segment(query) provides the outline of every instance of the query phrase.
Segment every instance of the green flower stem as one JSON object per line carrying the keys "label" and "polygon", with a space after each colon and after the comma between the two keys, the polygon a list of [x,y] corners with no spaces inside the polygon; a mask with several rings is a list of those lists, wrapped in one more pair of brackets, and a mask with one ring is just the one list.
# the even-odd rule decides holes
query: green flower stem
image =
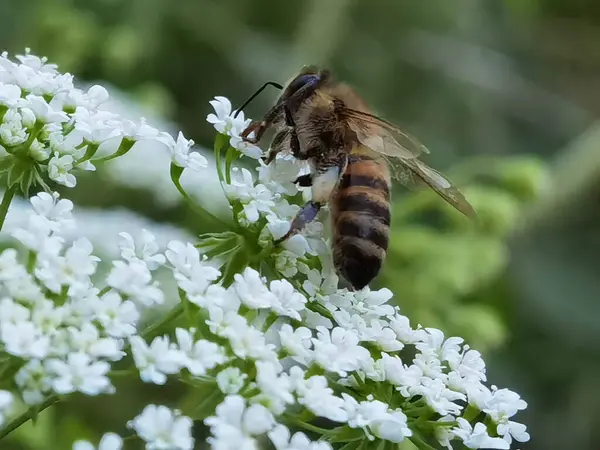
{"label": "green flower stem", "polygon": [[171,179],[176,188],[193,209],[197,213],[203,217],[207,218],[224,231],[227,230],[233,231],[231,225],[223,221],[196,203],[187,193],[180,182],[180,177],[183,172],[183,168],[171,163],[170,174],[171,172]]}
{"label": "green flower stem", "polygon": [[140,334],[142,338],[146,339],[153,335],[156,331],[162,328],[166,325],[180,317],[180,316],[184,311],[183,304],[180,302],[175,306],[160,320],[146,327]]}
{"label": "green flower stem", "polygon": [[225,177],[226,183],[231,185],[231,169],[232,163],[242,154],[237,150],[229,145],[226,154]]}
{"label": "green flower stem", "polygon": [[110,286],[106,286],[99,292],[98,297],[101,297],[108,293],[112,288]]}
{"label": "green flower stem", "polygon": [[330,435],[332,433],[331,430],[326,429],[322,428],[316,426],[305,422],[289,415],[286,415],[286,421],[298,427],[306,429],[306,430],[314,432],[324,436]]}
{"label": "green flower stem", "polygon": [[51,406],[59,402],[59,396],[54,395],[47,398],[44,402],[40,404],[30,408],[12,420],[0,429],[0,441],[21,426],[38,415],[41,412]]}
{"label": "green flower stem", "polygon": [[26,266],[28,273],[32,274],[34,270],[37,258],[37,254],[33,251],[30,250],[28,253],[27,266]]}
{"label": "green flower stem", "polygon": [[[109,161],[116,158],[124,155],[129,152],[129,151],[137,141],[133,139],[125,137],[122,140],[117,150],[114,154],[101,158],[94,160],[94,163],[100,163]],[[95,150],[97,150],[97,146],[96,148]]]}
{"label": "green flower stem", "polygon": [[417,433],[413,432],[413,436],[408,439],[419,449],[422,450],[439,450],[429,444]]}
{"label": "green flower stem", "polygon": [[476,407],[470,404],[469,404],[466,409],[463,415],[464,419],[470,422],[471,422],[479,415],[481,411]]}
{"label": "green flower stem", "polygon": [[3,196],[2,201],[0,204],[0,230],[1,230],[5,221],[8,210],[11,202],[15,194],[18,187],[16,183],[6,189]]}
{"label": "green flower stem", "polygon": [[229,137],[220,133],[216,138],[214,144],[215,160],[217,172],[221,185],[225,180],[222,166],[221,157],[221,153],[223,149],[228,143]]}
{"label": "green flower stem", "polygon": [[36,122],[33,127],[29,134],[29,136],[26,142],[22,145],[23,153],[26,153],[27,151],[31,146],[33,142],[38,135],[42,129],[44,125],[44,123],[37,121]]}

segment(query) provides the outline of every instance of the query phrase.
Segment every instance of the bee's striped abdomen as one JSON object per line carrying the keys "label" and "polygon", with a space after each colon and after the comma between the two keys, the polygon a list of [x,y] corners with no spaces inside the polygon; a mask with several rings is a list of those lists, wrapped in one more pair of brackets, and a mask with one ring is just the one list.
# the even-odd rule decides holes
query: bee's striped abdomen
{"label": "bee's striped abdomen", "polygon": [[347,167],[332,201],[333,247],[333,258],[337,271],[356,289],[362,289],[377,275],[385,258],[388,245],[390,218],[390,188],[388,168],[385,161],[360,154],[351,154]]}

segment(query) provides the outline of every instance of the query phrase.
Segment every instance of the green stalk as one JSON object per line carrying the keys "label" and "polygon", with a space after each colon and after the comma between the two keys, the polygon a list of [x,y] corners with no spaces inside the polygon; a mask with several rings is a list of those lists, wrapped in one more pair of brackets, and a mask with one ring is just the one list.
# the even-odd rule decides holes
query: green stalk
{"label": "green stalk", "polygon": [[1,230],[5,221],[8,210],[11,202],[15,194],[18,187],[18,184],[15,183],[7,189],[4,193],[2,200],[0,204],[0,230]]}
{"label": "green stalk", "polygon": [[180,178],[184,169],[171,163],[170,171],[171,173],[171,179],[176,188],[196,213],[208,219],[225,230],[234,231],[231,226],[231,225],[223,221],[195,202],[184,189],[180,182]]}
{"label": "green stalk", "polygon": [[59,402],[58,396],[52,395],[46,399],[43,403],[30,408],[12,420],[0,429],[0,441],[14,431],[22,425],[32,419],[36,416],[41,412],[51,406]]}

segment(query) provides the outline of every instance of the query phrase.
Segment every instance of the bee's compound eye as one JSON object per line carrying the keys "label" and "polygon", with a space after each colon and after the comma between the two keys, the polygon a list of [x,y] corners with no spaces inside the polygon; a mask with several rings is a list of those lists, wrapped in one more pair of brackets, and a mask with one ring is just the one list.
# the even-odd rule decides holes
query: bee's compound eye
{"label": "bee's compound eye", "polygon": [[291,82],[287,89],[289,97],[301,88],[308,83],[319,80],[319,76],[315,74],[304,74],[306,75],[301,75]]}

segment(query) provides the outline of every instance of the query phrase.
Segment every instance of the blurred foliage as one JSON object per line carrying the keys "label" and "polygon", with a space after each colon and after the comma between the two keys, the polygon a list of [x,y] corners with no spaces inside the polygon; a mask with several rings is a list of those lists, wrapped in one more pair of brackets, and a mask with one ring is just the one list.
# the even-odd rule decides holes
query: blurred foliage
{"label": "blurred foliage", "polygon": [[415,323],[440,328],[448,335],[459,335],[481,351],[501,345],[507,335],[507,325],[499,311],[503,306],[494,303],[488,292],[503,276],[509,261],[508,235],[517,224],[524,209],[538,196],[546,176],[544,164],[537,158],[520,156],[503,158],[473,157],[454,167],[454,181],[466,187],[463,191],[479,215],[474,222],[469,221],[431,192],[419,192],[404,196],[396,201],[392,219],[393,226],[385,269],[378,283],[395,291],[401,308]]}
{"label": "blurred foliage", "polygon": [[[431,194],[396,191],[391,246],[385,271],[376,283],[393,288],[403,311],[425,326],[439,326],[449,334],[465,336],[473,346],[484,350],[492,380],[518,391],[531,403],[523,422],[529,425],[533,441],[520,449],[595,449],[600,445],[599,338],[600,196],[600,134],[595,127],[572,145],[566,145],[589,127],[600,110],[600,51],[600,4],[592,0],[494,0],[485,2],[476,0],[302,0],[294,2],[267,0],[0,0],[0,44],[9,52],[21,52],[27,45],[87,82],[101,81],[127,92],[148,111],[173,122],[198,143],[210,146],[215,131],[204,122],[213,95],[226,95],[238,104],[267,79],[285,81],[304,63],[326,63],[336,75],[354,85],[382,115],[420,137],[433,152],[426,162],[450,175],[476,207],[480,222],[472,225]],[[181,387],[155,388],[127,382],[119,397],[61,405],[40,415],[39,427],[22,429],[5,448],[31,450],[68,447],[74,436],[95,436],[106,430],[117,431],[145,402],[160,401],[176,406],[186,393]],[[78,203],[93,206],[121,205],[159,221],[176,223],[195,232],[209,231],[181,206],[160,206],[148,191],[94,175],[68,194]],[[261,96],[248,110],[251,117],[262,114],[276,95],[272,91]],[[546,187],[543,182],[549,165],[553,167]]]}

